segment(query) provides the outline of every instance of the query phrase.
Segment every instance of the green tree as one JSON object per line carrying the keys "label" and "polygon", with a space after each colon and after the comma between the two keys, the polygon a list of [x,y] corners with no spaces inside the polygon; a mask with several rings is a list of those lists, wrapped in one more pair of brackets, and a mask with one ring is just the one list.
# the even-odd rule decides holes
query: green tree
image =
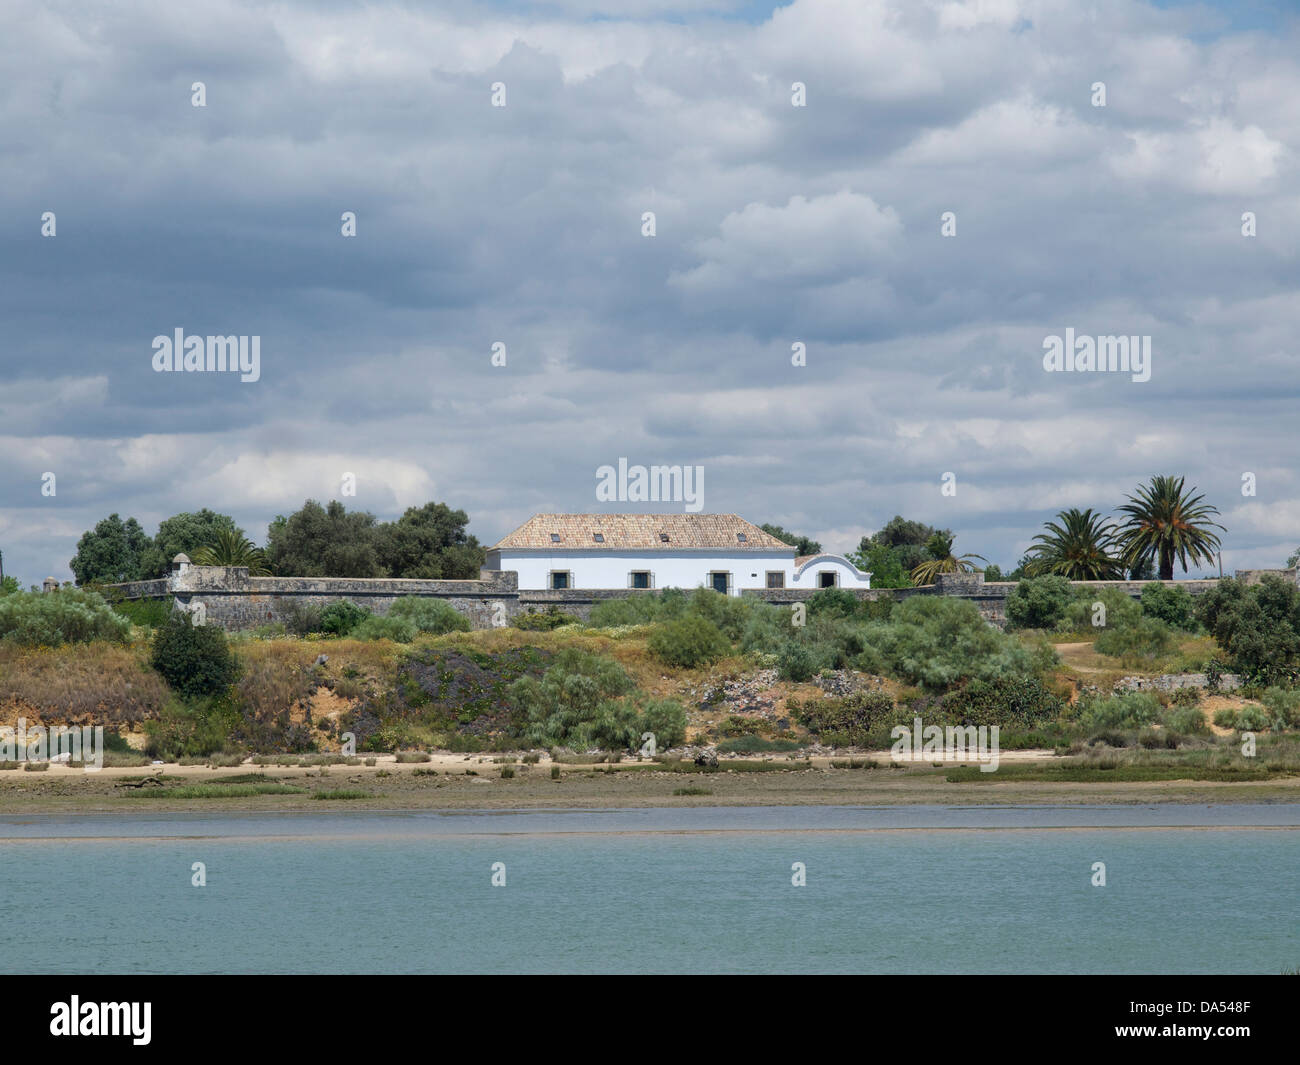
{"label": "green tree", "polygon": [[911,587],[914,583],[910,575],[917,566],[932,559],[925,546],[937,532],[952,536],[951,530],[941,529],[896,515],[875,534],[861,539],[857,551],[849,558],[861,569],[872,572],[872,587],[889,588]]}
{"label": "green tree", "polygon": [[1129,502],[1117,509],[1128,517],[1120,532],[1118,546],[1125,563],[1131,566],[1145,558],[1157,561],[1159,580],[1173,580],[1175,559],[1181,563],[1183,571],[1187,573],[1189,560],[1194,563],[1212,563],[1221,544],[1218,536],[1210,530],[1225,528],[1209,518],[1219,513],[1217,508],[1203,502],[1203,496],[1184,490],[1184,477],[1153,476],[1149,485],[1139,486],[1137,495],[1129,497]]}
{"label": "green tree", "polygon": [[485,560],[485,551],[476,538],[465,532],[469,519],[464,510],[453,510],[444,503],[430,502],[421,507],[409,507],[397,521],[379,526],[376,541],[379,562],[391,577],[431,579],[476,579]]}
{"label": "green tree", "polygon": [[[850,560],[860,569],[871,574],[871,584],[873,588],[904,588],[913,586],[910,571],[899,556],[898,550],[881,544],[871,544],[865,552],[860,550],[850,555]],[[863,543],[869,543],[868,539],[864,538]]]}
{"label": "green tree", "polygon": [[243,531],[230,516],[217,513],[207,508],[194,512],[179,513],[162,521],[142,559],[141,567],[144,580],[164,576],[169,572],[172,560],[179,552],[193,558],[198,549],[214,543],[218,534],[222,532],[243,536]]}
{"label": "green tree", "polygon": [[348,512],[342,503],[333,500],[324,508],[316,500],[307,500],[301,509],[288,517],[279,516],[271,523],[268,533],[267,558],[271,569],[283,576],[322,577],[382,577],[388,575],[379,559],[377,522],[374,515],[367,512]]}
{"label": "green tree", "polygon": [[1046,531],[1035,536],[1030,552],[1032,571],[1036,574],[1055,574],[1077,581],[1123,579],[1123,563],[1115,554],[1116,531],[1114,526],[1090,508],[1081,512],[1077,507],[1058,512],[1057,521],[1046,522]]}
{"label": "green tree", "polygon": [[1300,590],[1295,583],[1273,575],[1266,575],[1259,584],[1249,584],[1234,578],[1223,579],[1210,591],[1199,597],[1196,603],[1196,615],[1225,653],[1235,670],[1269,682],[1293,675],[1300,665]]}
{"label": "green tree", "polygon": [[151,654],[151,663],[171,687],[184,696],[197,697],[224,692],[239,676],[238,663],[231,652],[224,632],[216,626],[194,625],[188,612],[176,611],[166,625],[155,630]]}
{"label": "green tree", "polygon": [[97,523],[93,530],[85,532],[78,541],[76,555],[68,563],[79,585],[95,583],[116,583],[142,579],[144,557],[150,546],[150,540],[134,517],[123,520],[115,513]]}
{"label": "green tree", "polygon": [[765,523],[759,526],[765,532],[779,540],[795,548],[797,557],[808,556],[822,553],[822,545],[818,542],[800,534],[791,533],[778,525]]}
{"label": "green tree", "polygon": [[1062,621],[1073,598],[1073,590],[1067,578],[1050,574],[1039,577],[1020,580],[1007,598],[1006,611],[1010,628],[1053,629]]}
{"label": "green tree", "polygon": [[981,555],[971,553],[959,557],[952,554],[954,535],[945,530],[933,534],[926,544],[926,549],[930,556],[914,568],[911,574],[913,581],[918,584],[931,584],[939,574],[950,573],[973,573],[977,568],[972,560],[987,562]]}
{"label": "green tree", "polygon": [[250,576],[269,576],[270,571],[266,564],[265,553],[237,531],[218,529],[208,544],[196,549],[190,559],[194,564],[202,566],[240,566],[248,568]]}

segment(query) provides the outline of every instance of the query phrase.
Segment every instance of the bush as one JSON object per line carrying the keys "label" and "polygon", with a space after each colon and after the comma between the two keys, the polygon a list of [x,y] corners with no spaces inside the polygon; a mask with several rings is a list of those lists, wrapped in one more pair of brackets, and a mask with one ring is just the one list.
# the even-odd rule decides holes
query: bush
{"label": "bush", "polygon": [[790,704],[797,721],[824,742],[832,746],[869,746],[872,741],[872,734],[889,724],[895,713],[896,707],[891,697],[883,692],[861,692],[839,699],[820,699],[801,704]]}
{"label": "bush", "polygon": [[1173,631],[1167,624],[1153,617],[1141,616],[1134,623],[1116,628],[1108,628],[1101,633],[1094,643],[1094,649],[1100,653],[1136,662],[1144,660],[1148,661],[1167,653],[1175,644]]}
{"label": "bush", "polygon": [[1174,628],[1186,631],[1193,631],[1198,627],[1195,618],[1194,603],[1191,596],[1184,588],[1156,583],[1149,583],[1144,586],[1141,596],[1141,609],[1143,614],[1161,621]]}
{"label": "bush", "polygon": [[177,612],[162,628],[155,630],[152,646],[151,663],[172,689],[186,696],[202,696],[223,692],[239,677],[239,666],[230,650],[224,631],[214,626],[195,626],[188,613]]}
{"label": "bush", "polygon": [[593,606],[590,617],[590,625],[603,628],[647,624],[679,617],[685,612],[687,597],[680,589],[666,589],[661,592],[655,592],[602,601]]}
{"label": "bush", "polygon": [[985,621],[974,604],[966,600],[928,595],[912,597],[897,606],[888,622],[871,623],[861,632],[867,648],[857,659],[857,667],[869,673],[887,671],[910,682],[941,691],[970,679],[993,680],[1002,677],[1027,677],[1036,675],[1056,662],[1055,652],[1048,646],[1028,647],[1020,639],[997,630]]}
{"label": "bush", "polygon": [[160,599],[122,600],[114,602],[110,601],[113,610],[130,621],[135,626],[152,629],[165,625],[174,610],[174,601],[172,596]]}
{"label": "bush", "polygon": [[708,665],[730,653],[731,645],[715,623],[697,614],[662,624],[651,636],[648,647],[651,653],[665,664],[679,668],[693,668],[704,665]]}
{"label": "bush", "polygon": [[1300,586],[1269,574],[1259,584],[1249,585],[1235,578],[1221,580],[1213,590],[1198,597],[1196,604],[1197,617],[1224,651],[1235,671],[1266,683],[1294,675],[1300,663]]}
{"label": "bush", "polygon": [[808,614],[842,618],[852,618],[859,613],[859,601],[855,595],[846,589],[834,588],[825,588],[817,591],[807,600]]}
{"label": "bush", "polygon": [[1300,692],[1271,686],[1262,694],[1261,701],[1271,717],[1271,726],[1275,731],[1300,726]]}
{"label": "bush", "polygon": [[1204,712],[1197,706],[1176,706],[1168,711],[1164,717],[1164,723],[1167,729],[1175,732],[1189,734],[1203,734],[1208,732],[1208,726],[1206,722]]}
{"label": "bush", "polygon": [[300,637],[322,631],[322,621],[323,611],[321,607],[315,604],[293,601],[283,610],[285,618],[284,627],[290,634]]}
{"label": "bush", "polygon": [[[1139,603],[1117,588],[1099,589],[1078,589],[1057,625],[1058,631],[1073,632],[1098,632],[1134,625],[1143,617]],[[1104,609],[1102,616],[1104,624],[1095,626],[1094,621],[1098,620],[1096,607],[1099,602]]]}
{"label": "bush", "polygon": [[319,623],[321,632],[339,636],[348,636],[365,620],[371,616],[371,611],[348,600],[338,600],[328,605],[320,612]]}
{"label": "bush", "polygon": [[1067,608],[1074,597],[1072,586],[1066,578],[1058,575],[1049,575],[1020,580],[1006,601],[1006,610],[1009,626],[1015,628],[1054,629],[1063,620]]}
{"label": "bush", "polygon": [[174,701],[167,704],[156,719],[145,723],[144,729],[146,736],[145,753],[153,758],[168,761],[177,761],[183,757],[205,757],[225,749],[230,734],[238,724],[239,717],[228,698],[197,699],[189,706]]}
{"label": "bush", "polygon": [[627,697],[634,688],[631,678],[611,659],[574,648],[567,648],[560,652],[542,677],[523,676],[509,688],[509,698],[522,717],[522,732],[531,745],[549,748],[556,747],[626,749],[638,744],[643,716]]}
{"label": "bush", "polygon": [[352,630],[351,637],[361,640],[371,640],[388,639],[401,643],[411,643],[417,634],[416,626],[409,620],[390,616],[384,617],[373,615],[365,619]]}
{"label": "bush", "polygon": [[21,645],[55,647],[67,643],[86,643],[96,639],[123,643],[129,638],[130,621],[114,612],[100,594],[82,589],[66,588],[55,592],[15,592],[0,598],[0,637]]}
{"label": "bush", "polygon": [[783,679],[795,682],[807,682],[818,672],[814,656],[806,644],[797,639],[790,639],[785,642],[778,654],[777,664],[779,676]]}
{"label": "bush", "polygon": [[1064,708],[1063,700],[1048,691],[1036,677],[1014,678],[1001,677],[990,681],[972,680],[961,688],[948,694],[941,702],[941,710],[953,723],[965,726],[997,725],[1001,727],[1032,728],[1057,719]]}
{"label": "bush", "polygon": [[545,612],[538,612],[531,609],[525,613],[517,615],[512,621],[512,626],[519,629],[529,631],[551,631],[562,626],[575,623],[577,618],[560,610],[556,606],[550,605]]}
{"label": "bush", "polygon": [[1156,723],[1161,715],[1161,706],[1155,695],[1147,692],[1124,692],[1107,697],[1082,700],[1078,723],[1087,731],[1127,728],[1139,728]]}
{"label": "bush", "polygon": [[455,631],[469,631],[471,627],[469,620],[443,599],[407,596],[394,601],[388,613],[387,618],[408,622],[419,632],[439,635]]}
{"label": "bush", "polygon": [[656,749],[665,749],[681,745],[685,741],[687,718],[685,710],[679,703],[673,700],[664,699],[649,701],[643,708],[640,727],[643,733],[650,732],[655,736]]}

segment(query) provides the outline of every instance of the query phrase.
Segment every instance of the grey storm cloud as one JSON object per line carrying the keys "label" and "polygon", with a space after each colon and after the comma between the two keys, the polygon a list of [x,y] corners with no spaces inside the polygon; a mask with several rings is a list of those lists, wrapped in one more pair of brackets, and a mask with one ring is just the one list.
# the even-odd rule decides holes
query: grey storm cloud
{"label": "grey storm cloud", "polygon": [[[1111,508],[1151,473],[1185,473],[1226,515],[1225,566],[1276,565],[1300,544],[1295,434],[1300,67],[1297,22],[1243,29],[1208,9],[1113,0],[1085,7],[1062,0],[795,0],[785,6],[648,0],[613,11],[582,0],[527,5],[126,2],[103,7],[16,0],[0,52],[0,275],[6,327],[0,407],[0,544],[7,573],[65,578],[78,535],[110,512],[136,516],[149,532],[167,515],[206,506],[232,514],[257,538],[274,515],[336,494],[343,471],[358,474],[357,504],[387,517],[434,497],[468,510],[478,537],[490,542],[538,510],[594,510],[595,467],[618,460],[704,464],[707,508],[785,524],[846,550],[898,511],[957,531],[959,548],[1012,564],[1046,517],[1065,506]],[[1044,373],[1042,340],[1069,327],[1084,335],[1151,335],[1152,379]],[[151,340],[174,331],[262,337],[262,379],[153,372]],[[1258,497],[1240,496],[1242,472],[1257,473]],[[356,212],[357,237],[340,235],[342,212]],[[57,473],[57,497],[40,495],[43,473]],[[57,237],[40,235],[44,211],[56,212]],[[205,83],[207,106],[190,106],[193,82]],[[1244,211],[1256,214],[1258,236],[1242,237]],[[957,495],[939,493],[944,472],[957,474]],[[492,343],[506,344],[507,366],[491,365]],[[939,233],[945,211],[956,213],[956,236]],[[807,366],[791,365],[793,343],[806,344]],[[490,106],[496,82],[506,85],[507,107]],[[793,83],[806,86],[807,107],[792,107]],[[1106,82],[1106,107],[1090,103],[1096,81]],[[655,213],[655,237],[642,236],[643,213]]]}

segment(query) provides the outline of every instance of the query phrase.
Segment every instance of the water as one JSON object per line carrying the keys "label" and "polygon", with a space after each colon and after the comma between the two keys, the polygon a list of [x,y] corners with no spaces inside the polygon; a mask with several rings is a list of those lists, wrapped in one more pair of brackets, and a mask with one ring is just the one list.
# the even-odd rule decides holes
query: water
{"label": "water", "polygon": [[[8,911],[7,934],[0,938],[0,972],[362,973],[565,972],[996,973],[1275,973],[1300,964],[1300,805],[1102,807],[705,808],[664,810],[278,815],[37,816],[0,818],[0,896]],[[207,887],[191,886],[193,862],[206,865]],[[1092,865],[1105,862],[1107,886],[1092,887]],[[806,866],[807,886],[791,886],[795,861]],[[505,864],[506,886],[492,887],[493,864]]]}

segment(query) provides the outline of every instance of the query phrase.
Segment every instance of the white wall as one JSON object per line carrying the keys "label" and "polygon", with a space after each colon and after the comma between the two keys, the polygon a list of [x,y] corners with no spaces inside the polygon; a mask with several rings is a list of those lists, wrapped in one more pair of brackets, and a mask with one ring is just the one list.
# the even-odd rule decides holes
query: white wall
{"label": "white wall", "polygon": [[840,556],[822,554],[804,565],[800,576],[796,574],[792,551],[709,553],[638,551],[560,552],[545,554],[504,549],[489,556],[489,567],[517,571],[520,590],[540,590],[549,588],[551,571],[569,571],[571,589],[624,589],[630,587],[629,572],[647,570],[652,574],[651,588],[674,587],[688,589],[709,585],[712,570],[731,573],[731,593],[767,587],[767,571],[781,571],[787,588],[818,588],[817,572],[833,569],[838,575],[838,586],[848,588],[869,587],[869,575],[860,572]]}
{"label": "white wall", "polygon": [[558,570],[571,572],[570,587],[581,589],[624,589],[630,587],[629,572],[647,570],[652,572],[652,588],[674,587],[688,589],[709,585],[710,571],[725,571],[731,574],[732,593],[745,589],[766,588],[766,572],[779,569],[785,576],[785,586],[791,586],[794,570],[792,553],[779,551],[765,552],[752,551],[728,555],[703,552],[667,554],[653,551],[558,552],[552,555],[503,550],[489,557],[488,565],[518,572],[520,590],[536,590],[550,588],[550,571]]}
{"label": "white wall", "polygon": [[790,587],[803,589],[820,587],[820,573],[829,572],[835,574],[836,586],[848,589],[870,588],[870,574],[859,570],[841,555],[823,554],[814,557],[805,562],[795,574],[792,582],[788,582]]}

